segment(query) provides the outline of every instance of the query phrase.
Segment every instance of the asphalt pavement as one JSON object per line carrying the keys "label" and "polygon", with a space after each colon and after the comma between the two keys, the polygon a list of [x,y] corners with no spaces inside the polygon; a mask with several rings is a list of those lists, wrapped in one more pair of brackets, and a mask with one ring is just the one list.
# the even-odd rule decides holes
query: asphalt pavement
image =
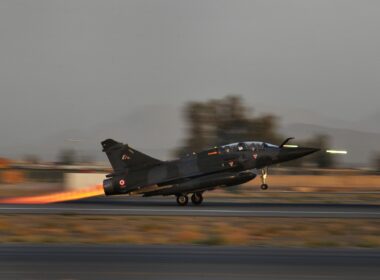
{"label": "asphalt pavement", "polygon": [[138,216],[206,216],[225,217],[229,216],[236,217],[311,217],[334,218],[380,218],[380,205],[350,204],[322,204],[310,203],[306,204],[292,203],[260,203],[240,202],[228,200],[207,200],[200,206],[194,206],[190,204],[184,207],[178,206],[173,198],[144,198],[138,197],[116,198],[110,198],[102,197],[62,203],[39,205],[28,205],[0,204],[0,214],[72,214],[95,215],[115,215]]}
{"label": "asphalt pavement", "polygon": [[379,279],[380,271],[380,251],[376,250],[350,249],[280,249],[186,246],[124,246],[120,245],[104,246],[46,245],[0,245],[0,279],[93,279],[197,279],[290,279]]}

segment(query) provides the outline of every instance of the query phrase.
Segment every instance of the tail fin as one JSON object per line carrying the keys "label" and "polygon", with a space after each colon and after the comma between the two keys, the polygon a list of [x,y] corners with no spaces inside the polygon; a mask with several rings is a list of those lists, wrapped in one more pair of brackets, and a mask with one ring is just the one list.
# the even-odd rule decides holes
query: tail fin
{"label": "tail fin", "polygon": [[100,143],[102,144],[103,150],[106,154],[111,164],[113,169],[116,173],[130,168],[134,169],[135,168],[139,168],[145,166],[160,164],[162,161],[158,160],[131,148],[128,146],[111,139],[108,139]]}

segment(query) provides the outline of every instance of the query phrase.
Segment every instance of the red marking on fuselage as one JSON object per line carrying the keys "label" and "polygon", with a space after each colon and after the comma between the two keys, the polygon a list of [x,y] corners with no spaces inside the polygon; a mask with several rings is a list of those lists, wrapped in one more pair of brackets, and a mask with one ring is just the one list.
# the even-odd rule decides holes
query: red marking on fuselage
{"label": "red marking on fuselage", "polygon": [[124,186],[125,184],[125,180],[121,179],[119,182],[120,187],[121,186]]}

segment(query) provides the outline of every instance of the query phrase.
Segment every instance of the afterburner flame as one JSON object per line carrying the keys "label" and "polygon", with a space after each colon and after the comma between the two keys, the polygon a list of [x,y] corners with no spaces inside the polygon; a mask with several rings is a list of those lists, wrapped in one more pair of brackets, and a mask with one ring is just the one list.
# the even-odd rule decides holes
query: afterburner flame
{"label": "afterburner flame", "polygon": [[60,202],[76,200],[86,198],[97,196],[104,194],[102,185],[97,185],[90,188],[85,189],[81,190],[62,192],[36,196],[24,197],[6,198],[0,200],[0,203],[9,204],[44,204]]}

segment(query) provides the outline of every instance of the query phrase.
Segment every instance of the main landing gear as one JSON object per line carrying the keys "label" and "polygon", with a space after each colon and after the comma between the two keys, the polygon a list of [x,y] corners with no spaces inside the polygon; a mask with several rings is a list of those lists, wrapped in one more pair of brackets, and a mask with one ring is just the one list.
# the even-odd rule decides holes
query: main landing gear
{"label": "main landing gear", "polygon": [[[194,205],[200,205],[203,201],[203,196],[201,192],[196,192],[191,196],[191,200]],[[181,194],[179,195],[177,195],[177,199],[176,200],[178,205],[181,206],[185,206],[187,205],[189,200],[187,195]]]}
{"label": "main landing gear", "polygon": [[263,190],[267,190],[268,188],[268,184],[267,186],[266,181],[268,174],[268,168],[263,168],[261,171],[261,177],[262,183],[260,187]]}
{"label": "main landing gear", "polygon": [[177,198],[177,204],[181,206],[186,206],[188,203],[188,199],[187,195],[178,195]]}
{"label": "main landing gear", "polygon": [[200,205],[203,201],[203,196],[201,192],[196,192],[198,193],[194,193],[191,197],[191,200],[194,205]]}

